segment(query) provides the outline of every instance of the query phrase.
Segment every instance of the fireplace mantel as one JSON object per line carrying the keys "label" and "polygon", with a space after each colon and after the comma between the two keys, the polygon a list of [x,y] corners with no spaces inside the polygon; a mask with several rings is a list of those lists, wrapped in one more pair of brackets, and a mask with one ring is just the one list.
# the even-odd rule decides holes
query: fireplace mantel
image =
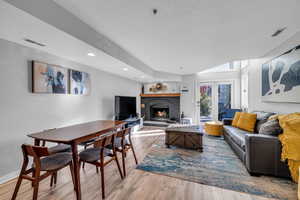
{"label": "fireplace mantel", "polygon": [[141,97],[179,97],[180,95],[180,93],[159,93],[155,94],[140,94]]}

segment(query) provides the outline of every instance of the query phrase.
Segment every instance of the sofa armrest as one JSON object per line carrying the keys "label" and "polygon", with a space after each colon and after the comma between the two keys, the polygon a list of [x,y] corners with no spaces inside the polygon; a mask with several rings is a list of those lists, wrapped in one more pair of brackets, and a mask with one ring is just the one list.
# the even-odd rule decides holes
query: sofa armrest
{"label": "sofa armrest", "polygon": [[249,172],[252,173],[271,174],[277,176],[289,177],[289,175],[287,167],[285,163],[281,161],[281,144],[277,136],[273,136],[260,134],[246,134],[245,139],[246,162],[246,166]]}
{"label": "sofa armrest", "polygon": [[231,125],[233,120],[232,118],[224,118],[223,120],[223,124],[226,125]]}

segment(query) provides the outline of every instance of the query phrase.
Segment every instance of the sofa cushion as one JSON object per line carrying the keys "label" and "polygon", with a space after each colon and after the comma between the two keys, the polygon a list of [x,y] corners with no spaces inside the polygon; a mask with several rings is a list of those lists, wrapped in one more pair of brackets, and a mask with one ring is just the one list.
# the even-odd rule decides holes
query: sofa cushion
{"label": "sofa cushion", "polygon": [[269,120],[263,124],[262,125],[259,131],[259,134],[271,135],[275,135],[276,136],[282,133],[283,131],[279,124],[279,121],[276,119],[272,119],[274,120]]}
{"label": "sofa cushion", "polygon": [[257,119],[255,127],[254,132],[258,133],[262,125],[266,122],[267,122],[268,118],[273,115],[276,114],[271,112],[257,111],[253,111],[252,113],[256,114],[257,115]]}
{"label": "sofa cushion", "polygon": [[224,130],[229,137],[239,146],[244,150],[245,150],[245,135],[250,133],[252,132],[245,131],[238,128],[236,128],[232,126],[224,126]]}
{"label": "sofa cushion", "polygon": [[236,112],[233,119],[232,124],[232,126],[237,127],[238,122],[240,117],[242,113],[240,112]]}
{"label": "sofa cushion", "polygon": [[239,128],[247,131],[254,132],[254,130],[256,122],[257,115],[253,113],[242,113],[239,119],[237,127]]}

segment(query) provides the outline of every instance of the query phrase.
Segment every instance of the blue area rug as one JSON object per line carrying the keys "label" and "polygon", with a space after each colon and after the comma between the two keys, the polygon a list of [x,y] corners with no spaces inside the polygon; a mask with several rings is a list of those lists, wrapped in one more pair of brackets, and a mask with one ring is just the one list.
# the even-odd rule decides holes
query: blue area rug
{"label": "blue area rug", "polygon": [[138,169],[158,174],[160,174],[185,180],[198,183],[251,194],[270,198],[285,199],[297,199],[297,185],[289,180],[285,179],[264,176],[256,177],[250,176],[243,164],[234,153],[226,142],[221,138],[207,136],[203,136],[204,149],[202,153],[195,151],[172,147],[173,148],[166,148],[164,144],[164,138],[161,138],[157,143],[152,146],[149,154],[144,159],[142,163],[137,166]]}

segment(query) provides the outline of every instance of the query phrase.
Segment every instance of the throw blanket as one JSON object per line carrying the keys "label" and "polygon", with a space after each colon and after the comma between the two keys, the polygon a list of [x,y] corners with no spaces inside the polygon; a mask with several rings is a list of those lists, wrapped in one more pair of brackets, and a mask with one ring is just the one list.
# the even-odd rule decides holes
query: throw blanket
{"label": "throw blanket", "polygon": [[278,116],[279,122],[283,130],[283,134],[279,135],[279,140],[281,141],[282,145],[282,153],[281,158],[283,161],[287,160],[288,162],[289,170],[290,170],[293,181],[298,182],[299,173],[300,161],[300,113],[291,113],[293,114],[282,115]]}

